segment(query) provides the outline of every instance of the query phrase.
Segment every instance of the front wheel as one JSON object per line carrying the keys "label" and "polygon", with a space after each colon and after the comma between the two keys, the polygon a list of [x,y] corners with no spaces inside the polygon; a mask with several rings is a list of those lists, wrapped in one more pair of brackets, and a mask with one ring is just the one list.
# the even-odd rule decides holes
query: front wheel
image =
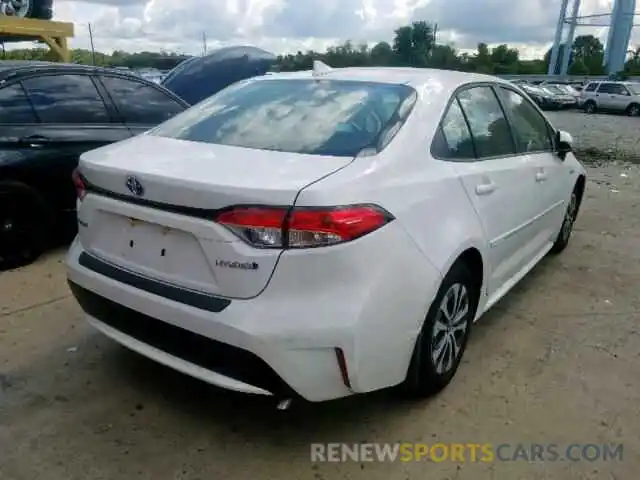
{"label": "front wheel", "polygon": [[416,343],[406,378],[402,386],[403,392],[410,397],[421,398],[433,395],[444,389],[454,377],[467,344],[476,309],[478,296],[472,274],[463,263],[456,263],[445,277],[429,310]]}
{"label": "front wheel", "polygon": [[577,217],[579,206],[578,196],[575,188],[571,195],[571,196],[560,231],[549,253],[556,254],[562,252],[568,245],[572,232],[575,221]]}
{"label": "front wheel", "polygon": [[640,105],[636,104],[631,104],[633,105],[630,105],[627,111],[629,116],[636,117],[640,116]]}

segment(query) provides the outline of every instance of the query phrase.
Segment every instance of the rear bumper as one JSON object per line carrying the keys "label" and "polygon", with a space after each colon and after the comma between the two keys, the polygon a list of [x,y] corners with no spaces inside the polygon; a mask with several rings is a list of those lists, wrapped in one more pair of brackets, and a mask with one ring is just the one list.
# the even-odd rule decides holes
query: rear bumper
{"label": "rear bumper", "polygon": [[[218,305],[202,305],[156,289],[167,286],[146,278],[149,284],[131,282],[131,277],[117,277],[117,273],[87,262],[87,255],[77,238],[73,243],[67,257],[68,280],[71,290],[93,326],[119,343],[160,363],[217,386],[246,393],[272,395],[282,398],[300,397],[309,401],[324,401],[396,385],[404,380],[415,342],[425,314],[440,283],[440,275],[407,238],[400,226],[390,225],[361,241],[357,248],[347,247],[341,254],[340,246],[324,253],[322,248],[296,259],[298,253],[283,255],[269,285],[260,296],[246,300],[217,299]],[[343,377],[336,349],[343,353],[348,373],[347,382]],[[354,261],[350,267],[340,271],[341,255]],[[371,250],[385,253],[371,258]]]}

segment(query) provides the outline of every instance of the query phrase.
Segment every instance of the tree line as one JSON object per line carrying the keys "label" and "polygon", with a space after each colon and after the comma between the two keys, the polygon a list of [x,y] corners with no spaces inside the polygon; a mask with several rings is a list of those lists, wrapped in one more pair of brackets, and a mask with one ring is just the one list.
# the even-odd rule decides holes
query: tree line
{"label": "tree line", "polygon": [[[350,41],[330,48],[324,52],[310,51],[279,55],[277,67],[281,71],[293,71],[311,68],[314,59],[319,59],[334,67],[361,66],[403,66],[441,68],[490,74],[547,74],[551,54],[548,50],[543,58],[530,60],[521,59],[518,50],[503,44],[491,48],[485,43],[479,43],[474,53],[460,52],[454,45],[438,43],[433,25],[424,21],[417,21],[395,30],[392,42],[380,42],[371,47],[365,44],[357,45]],[[72,61],[76,63],[129,68],[154,68],[167,71],[186,57],[172,52],[148,52],[128,53],[120,50],[109,54],[76,48],[72,53]],[[575,38],[570,51],[569,75],[602,75],[606,72],[603,66],[604,47],[600,40],[592,35],[583,35]],[[4,58],[14,60],[54,60],[48,50],[43,48],[5,51]],[[624,72],[619,75],[640,75],[640,47],[629,53]],[[561,54],[555,69],[559,74]],[[560,45],[561,52],[566,49],[566,45]]]}

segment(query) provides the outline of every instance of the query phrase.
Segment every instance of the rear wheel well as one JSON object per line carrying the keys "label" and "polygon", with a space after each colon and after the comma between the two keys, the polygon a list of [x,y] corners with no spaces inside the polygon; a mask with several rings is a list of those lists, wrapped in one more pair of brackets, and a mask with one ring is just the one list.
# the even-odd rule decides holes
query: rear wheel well
{"label": "rear wheel well", "polygon": [[464,251],[457,259],[455,263],[459,262],[465,265],[465,266],[471,273],[474,283],[473,287],[474,287],[476,297],[475,301],[476,303],[475,307],[477,308],[477,302],[479,301],[481,294],[484,275],[484,268],[482,256],[479,250],[472,247]]}
{"label": "rear wheel well", "polygon": [[586,178],[584,175],[580,175],[577,180],[575,185],[574,190],[576,193],[578,205],[578,209],[580,206],[582,201],[586,183]]}

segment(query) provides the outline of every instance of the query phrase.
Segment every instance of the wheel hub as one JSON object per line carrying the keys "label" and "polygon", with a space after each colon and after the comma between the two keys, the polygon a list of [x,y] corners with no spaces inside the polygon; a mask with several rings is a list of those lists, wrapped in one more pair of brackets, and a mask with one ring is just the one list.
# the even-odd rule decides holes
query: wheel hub
{"label": "wheel hub", "polygon": [[469,295],[466,287],[459,282],[450,287],[442,299],[434,325],[431,345],[432,361],[437,373],[442,374],[446,373],[452,369],[457,361],[462,351],[462,347],[468,324],[468,317],[470,309]]}

